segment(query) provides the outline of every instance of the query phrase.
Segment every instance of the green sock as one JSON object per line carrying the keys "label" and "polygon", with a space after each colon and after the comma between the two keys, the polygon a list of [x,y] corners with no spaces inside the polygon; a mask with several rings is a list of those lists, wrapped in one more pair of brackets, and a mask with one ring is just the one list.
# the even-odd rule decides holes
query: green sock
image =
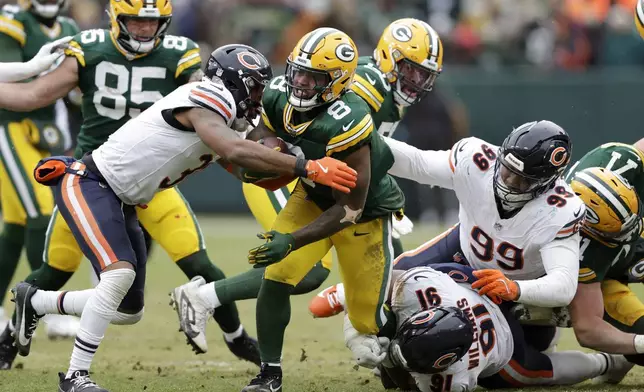
{"label": "green sock", "polygon": [[[252,268],[247,271],[232,277],[229,277],[223,280],[216,281],[215,286],[215,291],[221,304],[229,304],[239,300],[254,299],[258,296],[262,282],[264,268]],[[215,313],[220,312],[218,307]]]}
{"label": "green sock", "polygon": [[[40,268],[33,270],[24,280],[25,282],[30,283],[42,290],[57,291],[61,289],[68,281],[72,276],[74,272],[67,272],[59,270],[48,265],[49,264],[42,263]],[[12,318],[15,326],[15,309]]]}
{"label": "green sock", "polygon": [[27,259],[32,270],[38,269],[43,263],[43,256],[45,244],[45,239],[47,231],[47,227],[50,216],[45,216],[38,219],[38,222],[28,222],[26,230],[25,240],[25,244]]}
{"label": "green sock", "polygon": [[403,247],[402,242],[400,239],[392,238],[392,243],[394,251],[394,258],[396,258],[405,251]]}
{"label": "green sock", "polygon": [[290,302],[290,293],[293,288],[293,286],[287,284],[264,279],[259,294],[256,307],[256,315],[259,346],[261,359],[263,363],[280,363],[285,330],[290,320],[291,311]]}
{"label": "green sock", "polygon": [[[188,278],[191,279],[195,276],[202,276],[208,282],[219,281],[226,278],[225,274],[211,262],[205,250],[201,250],[180,260],[176,263]],[[232,333],[238,330],[241,324],[237,308],[234,303],[228,303],[218,308],[213,317],[224,333]]]}
{"label": "green sock", "polygon": [[0,235],[0,307],[3,302],[8,291],[8,289],[18,264],[24,242],[24,226],[9,223],[5,223],[2,233]]}

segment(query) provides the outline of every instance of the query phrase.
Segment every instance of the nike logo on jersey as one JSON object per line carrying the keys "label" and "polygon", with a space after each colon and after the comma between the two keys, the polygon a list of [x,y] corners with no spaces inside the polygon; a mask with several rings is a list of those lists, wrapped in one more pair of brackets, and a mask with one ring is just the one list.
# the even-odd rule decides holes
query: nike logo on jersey
{"label": "nike logo on jersey", "polygon": [[352,120],[350,123],[342,127],[343,131],[348,131],[351,127],[355,120]]}
{"label": "nike logo on jersey", "polygon": [[416,275],[412,278],[414,278],[414,281],[419,281],[421,279],[427,279],[429,278],[423,275]]}
{"label": "nike logo on jersey", "polygon": [[364,236],[369,234],[368,232],[364,233],[359,233],[355,231],[354,232],[354,236],[358,237],[360,236]]}
{"label": "nike logo on jersey", "polygon": [[462,143],[459,147],[458,151],[461,152],[463,151],[464,147],[468,142],[464,142],[466,143]]}
{"label": "nike logo on jersey", "polygon": [[365,75],[367,79],[371,84],[375,86],[376,82],[376,80],[372,79],[369,74],[370,73],[365,73]]}

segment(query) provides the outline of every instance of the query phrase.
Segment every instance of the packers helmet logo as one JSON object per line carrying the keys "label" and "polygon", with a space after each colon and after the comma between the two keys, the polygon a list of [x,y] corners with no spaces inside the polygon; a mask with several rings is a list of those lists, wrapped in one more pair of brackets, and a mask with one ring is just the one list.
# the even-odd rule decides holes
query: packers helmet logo
{"label": "packers helmet logo", "polygon": [[248,51],[244,51],[237,54],[238,59],[241,64],[247,68],[252,70],[256,70],[262,68],[262,62],[260,58],[255,54]]}
{"label": "packers helmet logo", "polygon": [[567,162],[568,154],[567,150],[563,147],[556,147],[552,152],[550,158],[550,163],[557,167],[561,166]]}
{"label": "packers helmet logo", "polygon": [[336,47],[335,53],[338,58],[339,59],[345,62],[350,62],[355,58],[356,54],[354,48],[350,45],[346,43],[343,43]]}
{"label": "packers helmet logo", "polygon": [[637,263],[633,266],[632,266],[629,272],[630,275],[637,280],[641,280],[644,276],[644,259],[637,261]]}
{"label": "packers helmet logo", "polygon": [[411,321],[411,324],[416,325],[420,325],[424,324],[428,322],[434,317],[435,313],[434,311],[425,311],[427,312],[423,312],[416,315],[415,319]]}
{"label": "packers helmet logo", "polygon": [[457,355],[454,353],[450,353],[444,355],[440,357],[434,362],[433,367],[436,369],[444,369],[448,367],[452,364],[457,360]]}
{"label": "packers helmet logo", "polygon": [[591,224],[595,224],[599,223],[600,220],[598,214],[592,209],[587,206],[586,211],[585,218],[587,222]]}
{"label": "packers helmet logo", "polygon": [[411,40],[413,35],[412,31],[408,26],[400,24],[396,24],[398,25],[393,25],[391,28],[392,36],[397,40],[403,42],[407,42]]}

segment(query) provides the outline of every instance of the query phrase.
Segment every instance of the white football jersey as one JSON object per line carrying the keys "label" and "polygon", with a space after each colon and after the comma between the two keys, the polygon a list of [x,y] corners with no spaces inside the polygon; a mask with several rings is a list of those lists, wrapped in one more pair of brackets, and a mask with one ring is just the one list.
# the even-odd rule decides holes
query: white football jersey
{"label": "white football jersey", "polygon": [[474,329],[474,337],[471,347],[464,357],[439,374],[412,374],[421,392],[440,391],[471,391],[476,387],[478,377],[489,377],[501,370],[510,360],[514,349],[514,345],[510,328],[504,316],[498,307],[486,297],[481,297],[466,284],[459,284],[452,277],[428,267],[419,267],[408,270],[393,282],[392,309],[397,316],[398,327],[413,314],[432,305],[446,307],[453,306],[461,309],[470,320]]}
{"label": "white football jersey", "polygon": [[577,234],[585,214],[585,206],[563,179],[558,179],[553,188],[529,202],[515,215],[508,219],[503,219],[499,216],[493,188],[494,164],[499,147],[487,143],[480,139],[472,137],[461,140],[451,149],[448,164],[453,173],[452,186],[459,200],[460,244],[465,257],[474,269],[499,269],[511,279],[520,280],[536,279],[546,274],[540,252],[541,248],[556,239],[563,239]]}
{"label": "white football jersey", "polygon": [[205,79],[200,82],[190,83],[180,87],[128,122],[108,138],[106,142],[93,152],[92,156],[97,167],[111,188],[124,203],[134,205],[149,202],[157,191],[172,187],[194,172],[204,169],[217,158],[215,153],[205,145],[194,130],[183,127],[172,115],[173,110],[180,108],[202,107],[215,112],[222,116],[229,127],[236,117],[236,105],[232,95],[221,82]]}

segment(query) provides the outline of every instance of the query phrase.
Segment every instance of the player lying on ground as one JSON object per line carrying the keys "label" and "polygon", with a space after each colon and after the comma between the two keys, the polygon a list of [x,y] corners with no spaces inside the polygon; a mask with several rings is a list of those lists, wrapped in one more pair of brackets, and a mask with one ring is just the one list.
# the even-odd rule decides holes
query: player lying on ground
{"label": "player lying on ground", "polygon": [[[381,135],[375,132],[370,109],[363,99],[349,89],[359,60],[357,50],[349,35],[332,28],[320,28],[305,35],[297,44],[288,59],[285,77],[274,78],[265,90],[263,100],[263,123],[251,132],[250,138],[278,137],[301,148],[307,158],[336,157],[358,171],[357,187],[347,195],[304,179],[298,183],[285,206],[280,212],[270,231],[260,236],[268,242],[249,251],[249,262],[266,266],[257,304],[257,321],[262,370],[243,390],[280,392],[282,384],[281,356],[285,329],[290,320],[290,294],[317,262],[334,246],[347,290],[349,317],[356,328],[365,333],[376,333],[385,319],[382,307],[388,284],[393,253],[391,241],[391,218],[404,205],[404,196],[395,181],[387,172],[394,160]],[[216,305],[217,297],[213,284],[203,285],[194,282],[175,289],[175,297],[186,297],[195,308],[194,322],[185,313],[180,314],[181,325],[191,327],[188,336],[196,345],[205,341],[205,319]]]}
{"label": "player lying on ground", "polygon": [[644,241],[641,237],[643,209],[641,199],[644,194],[644,139],[634,146],[620,143],[608,143],[592,150],[573,166],[567,176],[575,193],[583,199],[587,208],[586,219],[581,231],[579,283],[575,297],[567,309],[558,309],[554,318],[551,310],[528,308],[515,309],[520,321],[533,323],[547,321],[560,326],[572,326],[579,342],[582,346],[605,352],[627,354],[627,358],[634,363],[642,365],[644,349],[644,305],[638,297],[629,287],[629,283],[641,283],[643,277]]}
{"label": "player lying on ground", "polygon": [[[244,113],[258,106],[262,91],[270,73],[259,79],[245,77],[259,65],[268,63],[262,54],[249,46],[227,46],[223,53],[231,53],[227,63],[236,67],[222,79],[215,75],[224,75],[216,62],[211,62],[204,79],[178,88],[112,134],[105,143],[81,160],[58,156],[44,161],[34,170],[39,182],[53,186],[57,206],[94,269],[100,273],[100,283],[93,290],[59,292],[40,290],[28,283],[20,283],[14,290],[17,315],[15,338],[19,350],[29,346],[40,315],[50,313],[67,313],[81,315],[81,328],[77,337],[67,375],[60,374],[59,391],[105,392],[89,378],[88,372],[93,358],[110,322],[125,324],[137,322],[141,317],[140,313],[128,314],[118,311],[120,304],[128,304],[142,310],[146,259],[142,234],[134,209],[135,205],[148,203],[158,191],[174,185],[192,173],[204,168],[217,157],[253,170],[300,176],[343,192],[348,192],[356,184],[356,172],[344,163],[329,157],[311,161],[283,154],[254,142],[243,140],[230,128],[237,116],[237,111]],[[242,63],[237,54],[242,49],[255,57],[259,64]],[[242,91],[236,86],[245,86]]]}
{"label": "player lying on ground", "polygon": [[[369,56],[359,57],[353,84],[350,89],[364,99],[369,105],[374,126],[382,136],[392,135],[407,107],[420,101],[432,87],[433,83],[442,67],[442,45],[438,36],[431,27],[424,22],[413,19],[402,19],[394,22],[385,29],[373,57]],[[288,186],[272,191],[247,182],[243,184],[244,195],[251,211],[265,230],[270,230],[279,212],[286,203],[298,181],[293,181]],[[264,272],[263,268],[253,268],[248,271],[236,276],[217,281],[213,286],[217,296],[214,305],[216,316],[221,306],[240,300],[256,298],[259,293]],[[291,294],[295,295],[307,293],[318,288],[329,274],[332,262],[331,252],[328,252],[307,274],[295,287]],[[400,213],[392,220],[394,257],[403,252],[399,237],[410,232],[413,225],[406,216],[400,220]],[[277,77],[267,88],[271,90],[284,89],[285,77]],[[401,57],[396,61],[392,56],[384,55],[389,51],[399,51]],[[249,138],[257,138],[259,134],[250,133]],[[407,45],[409,41],[417,43],[413,46]],[[392,82],[386,75],[392,77]]]}
{"label": "player lying on ground", "polygon": [[360,335],[346,320],[344,331],[346,343],[360,365],[370,368],[380,365],[381,377],[385,388],[424,391],[473,391],[478,384],[489,389],[544,385],[571,385],[602,375],[611,382],[620,382],[631,366],[622,355],[588,354],[576,351],[541,353],[528,344],[522,328],[509,312],[510,304],[496,305],[485,296],[481,296],[469,286],[475,279],[472,268],[460,264],[448,263],[425,267],[417,267],[406,271],[394,270],[392,278],[393,282],[389,300],[391,307],[390,319],[379,335]]}
{"label": "player lying on ground", "polygon": [[[395,269],[404,269],[464,258],[476,270],[475,275],[480,279],[474,286],[497,300],[514,301],[548,307],[568,305],[576,291],[579,253],[579,227],[584,215],[584,204],[561,178],[571,155],[571,142],[565,130],[550,121],[525,123],[514,130],[499,148],[475,137],[462,139],[449,151],[423,151],[396,140],[385,138],[393,153],[395,162],[389,173],[429,185],[436,185],[454,190],[459,201],[459,224],[414,250],[403,253],[395,262]],[[312,300],[309,308],[315,317],[327,317],[344,310],[341,286],[338,294],[332,297],[333,290],[326,290]]]}
{"label": "player lying on ground", "polygon": [[[0,102],[20,110],[29,110],[49,103],[78,86],[83,93],[83,122],[74,156],[79,159],[105,142],[109,136],[129,120],[148,108],[155,102],[185,83],[199,81],[203,76],[198,45],[187,38],[165,34],[172,17],[171,3],[164,0],[149,2],[143,0],[119,1],[111,0],[109,12],[111,29],[86,30],[75,37],[66,52],[68,56],[57,70],[30,83],[4,86]],[[189,205],[177,188],[168,183],[165,190],[156,194],[146,206],[136,207],[137,218],[145,229],[166,251],[170,259],[190,278],[201,276],[208,282],[225,278],[225,274],[210,261],[199,224]],[[49,225],[43,263],[24,280],[44,290],[60,290],[79,267],[83,254],[65,220],[55,211]],[[224,334],[226,344],[235,355],[259,365],[259,353],[256,341],[248,336],[242,325],[235,305],[230,303],[214,316]],[[7,330],[0,335],[0,368],[9,368],[17,355],[17,348],[10,343],[11,324]],[[253,62],[254,67],[245,77],[270,72],[268,63]],[[122,308],[134,314],[143,312],[138,303],[123,304]],[[248,110],[248,116],[259,116],[259,110],[253,107]],[[251,52],[246,52],[248,61],[254,62]],[[240,110],[236,122],[244,116]]]}

